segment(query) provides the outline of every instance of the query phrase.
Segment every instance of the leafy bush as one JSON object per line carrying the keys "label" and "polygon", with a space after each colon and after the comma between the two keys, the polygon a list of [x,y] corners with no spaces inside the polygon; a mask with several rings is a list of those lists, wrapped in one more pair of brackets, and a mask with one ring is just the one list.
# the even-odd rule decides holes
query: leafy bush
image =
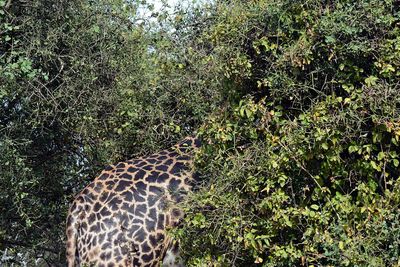
{"label": "leafy bush", "polygon": [[205,184],[183,205],[187,215],[183,227],[172,232],[180,240],[187,259],[192,265],[215,265],[312,266],[395,266],[399,264],[399,166],[399,138],[400,134],[398,89],[399,65],[399,5],[392,1],[287,1],[227,2],[217,1],[206,15],[208,24],[194,42],[206,43],[211,47],[208,57],[214,58],[221,70],[219,78],[228,80],[237,100],[231,106],[209,118],[200,131],[206,143],[199,156],[198,165]]}

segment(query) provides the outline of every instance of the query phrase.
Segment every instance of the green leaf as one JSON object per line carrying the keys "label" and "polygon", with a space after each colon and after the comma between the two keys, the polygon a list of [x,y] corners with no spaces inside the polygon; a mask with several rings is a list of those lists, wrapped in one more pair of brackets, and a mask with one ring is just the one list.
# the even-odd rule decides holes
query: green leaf
{"label": "green leaf", "polygon": [[371,188],[374,192],[378,186],[378,185],[373,179],[369,179],[368,181],[368,185],[370,189]]}
{"label": "green leaf", "polygon": [[327,36],[325,37],[325,41],[327,44],[331,44],[335,43],[336,39],[332,36]]}
{"label": "green leaf", "polygon": [[365,79],[365,82],[367,86],[371,86],[376,85],[376,80],[377,82],[378,78],[374,76],[369,76],[369,77]]}
{"label": "green leaf", "polygon": [[381,167],[378,165],[377,165],[375,161],[371,160],[370,163],[373,168],[374,169],[378,171],[381,171]]}
{"label": "green leaf", "polygon": [[319,206],[315,204],[312,204],[310,207],[315,210],[318,210],[319,208]]}
{"label": "green leaf", "polygon": [[100,27],[98,25],[94,25],[92,28],[92,30],[96,33],[100,33]]}
{"label": "green leaf", "polygon": [[328,150],[329,148],[328,144],[326,143],[322,143],[321,146],[323,149]]}
{"label": "green leaf", "polygon": [[399,165],[399,160],[397,159],[393,159],[393,165],[396,167],[400,166]]}
{"label": "green leaf", "polygon": [[244,117],[245,116],[244,112],[244,108],[242,107],[239,109],[239,113],[241,117]]}
{"label": "green leaf", "polygon": [[245,109],[245,113],[247,117],[247,118],[251,118],[253,115],[253,114],[252,110],[248,109]]}

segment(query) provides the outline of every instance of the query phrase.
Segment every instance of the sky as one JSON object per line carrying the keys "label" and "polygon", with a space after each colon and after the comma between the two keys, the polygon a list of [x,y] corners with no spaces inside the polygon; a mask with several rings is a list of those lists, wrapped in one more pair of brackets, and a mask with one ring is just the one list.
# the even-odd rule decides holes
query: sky
{"label": "sky", "polygon": [[[155,6],[155,10],[159,10],[162,6],[162,1],[158,0],[148,0],[148,2],[153,3]],[[181,2],[183,1],[175,0],[167,0],[166,3],[172,8],[180,2]]]}
{"label": "sky", "polygon": [[[149,0],[145,1],[149,4],[153,4],[154,5],[154,9],[153,11],[145,10],[140,11],[140,15],[143,15],[148,17],[151,16],[152,13],[161,11],[162,7],[163,7],[163,1],[159,0]],[[183,0],[165,0],[164,2],[166,2],[169,7],[168,9],[170,9],[167,11],[171,12],[173,11],[175,6],[179,4],[179,3],[188,2],[187,0],[181,1]]]}
{"label": "sky", "polygon": [[[144,21],[153,22],[157,21],[157,13],[168,12],[171,16],[178,6],[184,9],[196,4],[210,2],[213,0],[145,0],[146,4],[141,6],[138,11],[138,16],[136,22],[141,25]],[[147,8],[149,4],[153,4],[153,8],[151,11]]]}

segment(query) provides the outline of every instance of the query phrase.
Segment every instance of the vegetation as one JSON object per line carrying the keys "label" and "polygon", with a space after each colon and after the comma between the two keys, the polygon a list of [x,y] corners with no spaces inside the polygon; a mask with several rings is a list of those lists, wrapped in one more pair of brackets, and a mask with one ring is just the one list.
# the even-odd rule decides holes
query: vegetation
{"label": "vegetation", "polygon": [[191,73],[182,74],[181,70],[166,53],[173,44],[159,32],[146,33],[149,23],[136,16],[138,5],[125,1],[48,1],[0,1],[1,10],[0,105],[0,249],[6,256],[8,263],[35,265],[35,259],[40,259],[37,264],[64,265],[64,224],[68,206],[75,194],[86,184],[107,164],[168,147],[198,127],[202,119],[220,100],[218,92],[209,87],[204,87],[200,80],[193,81]]}
{"label": "vegetation", "polygon": [[399,107],[398,88],[400,50],[398,5],[392,1],[283,1],[232,2],[217,2],[207,14],[208,24],[194,40],[200,43],[206,43],[212,48],[210,55],[223,71],[221,75],[234,84],[230,88],[241,96],[226,109],[209,117],[200,131],[208,141],[197,161],[207,186],[191,197],[185,206],[187,216],[182,228],[176,230],[190,263],[196,265],[248,266],[252,265],[279,266],[398,266],[400,253],[399,194]]}
{"label": "vegetation", "polygon": [[[394,0],[322,1],[267,0],[202,2],[158,10],[142,1],[109,0],[35,1],[0,1],[0,176],[0,264],[63,265],[64,221],[68,204],[74,196],[105,164],[155,151],[169,146],[184,136],[198,131],[205,142],[195,162],[203,181],[182,205],[186,215],[184,224],[170,232],[180,241],[183,254],[189,266],[400,266],[400,100],[398,96],[400,71],[400,4]],[[142,15],[146,9],[152,15]]]}

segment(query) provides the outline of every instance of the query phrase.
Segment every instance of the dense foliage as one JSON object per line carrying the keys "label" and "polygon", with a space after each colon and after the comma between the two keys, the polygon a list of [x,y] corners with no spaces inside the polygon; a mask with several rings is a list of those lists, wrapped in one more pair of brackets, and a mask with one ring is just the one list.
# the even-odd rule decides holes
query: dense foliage
{"label": "dense foliage", "polygon": [[[218,90],[212,90],[191,73],[184,73],[167,51],[180,51],[171,40],[159,32],[148,30],[152,22],[138,11],[139,3],[121,0],[87,1],[58,1],[44,0],[40,1],[0,1],[0,156],[0,266],[6,263],[19,265],[25,263],[29,266],[47,264],[52,266],[64,264],[64,226],[67,208],[74,195],[98,173],[106,164],[155,151],[169,146],[197,128],[202,119],[220,100]],[[147,9],[145,4],[139,8]]]}
{"label": "dense foliage", "polygon": [[400,3],[394,0],[320,1],[267,0],[251,1],[207,1],[156,10],[144,1],[114,0],[0,1],[0,264],[64,265],[64,224],[67,207],[73,197],[105,164],[165,148],[186,135],[199,131],[205,143],[197,158],[197,167],[203,182],[182,206],[187,216],[181,226],[171,232],[180,242],[188,266],[400,266],[400,109],[399,87],[400,67]]}
{"label": "dense foliage", "polygon": [[280,1],[238,1],[227,3],[220,0],[197,19],[208,24],[193,38],[193,42],[210,48],[208,56],[221,71],[221,78],[230,81],[232,90],[240,97],[226,109],[209,117],[201,130],[207,144],[198,159],[198,164],[205,181],[205,188],[193,195],[185,205],[187,217],[181,229],[173,232],[180,239],[189,262],[194,265],[241,266],[260,265],[271,266],[398,266],[400,256],[400,187],[399,174],[400,100],[398,96],[400,71],[399,2],[370,0],[354,1]]}

